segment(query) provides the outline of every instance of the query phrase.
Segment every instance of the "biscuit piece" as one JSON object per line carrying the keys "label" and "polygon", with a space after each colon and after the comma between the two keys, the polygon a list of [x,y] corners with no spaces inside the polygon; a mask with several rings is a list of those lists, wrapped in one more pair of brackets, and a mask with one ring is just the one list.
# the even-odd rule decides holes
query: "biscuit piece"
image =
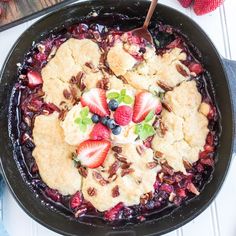
{"label": "biscuit piece", "polygon": [[163,109],[162,115],[162,120],[167,130],[164,136],[157,132],[152,142],[152,148],[156,151],[163,153],[163,159],[176,171],[186,172],[183,161],[186,161],[192,164],[199,159],[199,152],[203,150],[207,134],[208,134],[208,120],[199,110],[201,103],[201,96],[197,89],[195,81],[182,82],[183,83],[172,91],[167,92],[165,96],[165,101],[172,108],[172,112],[169,112]]}
{"label": "biscuit piece", "polygon": [[[153,153],[152,149],[145,149],[141,155],[137,151],[135,145],[125,144],[127,145],[118,145],[122,147],[122,155],[126,158],[127,162],[131,164],[129,169],[135,170],[134,171],[121,177],[122,167],[124,163],[118,162],[120,166],[116,172],[117,178],[113,177],[113,181],[108,178],[109,175],[108,172],[109,167],[115,162],[114,152],[110,151],[103,165],[104,168],[100,167],[95,169],[88,169],[88,175],[83,181],[82,191],[84,198],[88,201],[90,201],[95,208],[102,212],[108,210],[113,207],[120,202],[122,202],[127,206],[135,205],[140,203],[140,198],[143,194],[154,191],[153,186],[155,182],[157,172],[161,169],[159,165],[151,169],[147,167],[148,163],[153,161]],[[97,173],[102,176],[105,180],[110,180],[103,185],[99,183],[99,180],[96,180],[95,174]],[[91,194],[88,189],[94,189],[95,194]],[[118,194],[114,188],[118,189]]]}
{"label": "biscuit piece", "polygon": [[49,187],[53,189],[57,189],[60,193],[64,195],[73,194],[77,191],[81,189],[81,177],[77,170],[74,166],[72,159],[72,153],[76,148],[65,143],[63,131],[61,127],[59,122],[57,113],[52,114],[47,116],[41,115],[36,117],[34,125],[33,133],[33,137],[35,145],[35,149],[33,151],[33,155],[35,159],[38,166],[40,175],[42,179]]}
{"label": "biscuit piece", "polygon": [[[86,140],[89,139],[89,135],[93,128],[94,124],[89,125],[88,124],[85,132],[82,132],[78,123],[75,122],[76,118],[81,117],[80,111],[81,113],[82,107],[80,103],[76,105],[72,107],[72,108],[67,114],[64,121],[63,121],[61,125],[64,131],[65,141],[66,142],[71,145],[79,145],[81,142]],[[91,114],[89,114],[88,117],[91,118]]]}
{"label": "biscuit piece", "polygon": [[[127,72],[124,76],[127,81],[134,87],[138,89],[143,89],[148,90],[150,86],[157,86],[157,82],[160,81],[167,85],[171,87],[175,87],[180,83],[190,78],[190,70],[180,61],[186,59],[186,54],[179,48],[175,48],[168,51],[162,55],[154,55],[141,63],[137,67],[132,70]],[[183,70],[182,74],[178,71]]]}
{"label": "biscuit piece", "polygon": [[111,70],[115,73],[116,76],[124,75],[127,71],[132,69],[136,63],[137,62],[133,56],[132,56],[127,52],[123,49],[123,43],[121,42],[116,42],[114,46],[110,49],[107,55],[107,61]]}
{"label": "biscuit piece", "polygon": [[[78,40],[78,39],[71,38],[61,45],[58,49],[55,55],[42,70],[41,72],[43,80],[43,90],[45,93],[45,101],[48,102],[53,103],[59,107],[61,107],[61,104],[67,104],[70,108],[72,105],[72,100],[68,99],[63,96],[63,91],[66,90],[70,91],[70,81],[72,77],[77,75],[81,70],[84,74],[83,81],[88,89],[95,87],[98,80],[102,79],[102,74],[97,68],[99,64],[100,60],[101,54],[100,50],[97,44],[91,40],[87,39]],[[77,97],[80,97],[81,93],[75,85],[74,89]]]}

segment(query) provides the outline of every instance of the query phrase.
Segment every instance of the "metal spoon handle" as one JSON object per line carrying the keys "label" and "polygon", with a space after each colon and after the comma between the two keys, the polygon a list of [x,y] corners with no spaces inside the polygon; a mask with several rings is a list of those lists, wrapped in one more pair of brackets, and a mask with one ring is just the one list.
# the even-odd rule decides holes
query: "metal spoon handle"
{"label": "metal spoon handle", "polygon": [[145,21],[143,25],[143,28],[146,29],[147,29],[152,16],[157,5],[158,0],[152,0],[151,4],[148,11]]}

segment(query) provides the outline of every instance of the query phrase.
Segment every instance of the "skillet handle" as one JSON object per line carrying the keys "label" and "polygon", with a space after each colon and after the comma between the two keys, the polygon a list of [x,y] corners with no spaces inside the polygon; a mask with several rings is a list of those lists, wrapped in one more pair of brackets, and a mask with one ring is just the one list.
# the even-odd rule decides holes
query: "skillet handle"
{"label": "skillet handle", "polygon": [[223,58],[223,61],[224,67],[228,77],[228,82],[230,87],[230,91],[232,99],[233,105],[234,125],[235,128],[234,132],[234,148],[233,150],[234,154],[233,154],[235,157],[236,153],[236,61],[230,60]]}

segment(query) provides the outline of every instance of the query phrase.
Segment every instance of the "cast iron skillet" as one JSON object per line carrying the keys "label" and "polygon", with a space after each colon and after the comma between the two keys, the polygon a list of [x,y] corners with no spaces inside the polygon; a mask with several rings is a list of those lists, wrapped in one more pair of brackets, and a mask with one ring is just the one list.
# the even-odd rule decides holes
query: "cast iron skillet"
{"label": "cast iron skillet", "polygon": [[[222,59],[209,39],[203,31],[189,18],[173,9],[159,4],[153,19],[161,18],[166,23],[178,28],[183,31],[201,52],[203,56],[200,60],[211,74],[215,91],[215,95],[219,109],[222,115],[222,132],[220,140],[220,146],[218,149],[218,158],[212,180],[198,197],[171,213],[157,220],[154,219],[150,222],[144,222],[140,224],[127,226],[122,228],[112,229],[112,227],[107,225],[101,226],[92,226],[83,224],[66,218],[62,215],[54,212],[47,208],[41,205],[40,200],[36,199],[23,180],[15,162],[13,158],[13,153],[14,149],[9,137],[8,124],[8,112],[11,93],[12,88],[17,79],[16,72],[16,63],[23,61],[24,55],[31,47],[33,41],[38,41],[51,30],[61,25],[70,23],[72,18],[75,22],[80,16],[86,16],[93,9],[99,10],[102,13],[108,12],[125,14],[131,16],[144,16],[148,7],[150,2],[143,0],[103,0],[99,1],[83,1],[69,7],[65,8],[46,16],[37,22],[22,34],[11,50],[1,72],[0,91],[0,146],[1,168],[5,179],[13,195],[22,208],[33,218],[40,223],[49,228],[64,235],[157,235],[171,231],[187,223],[201,213],[213,200],[221,187],[227,173],[233,150],[233,142],[235,137],[234,130],[235,126],[233,116],[233,96],[236,102],[236,96],[232,93],[236,93],[236,78],[235,73],[236,63]],[[137,26],[141,26],[142,22],[137,22]],[[228,75],[225,72],[227,69]]]}

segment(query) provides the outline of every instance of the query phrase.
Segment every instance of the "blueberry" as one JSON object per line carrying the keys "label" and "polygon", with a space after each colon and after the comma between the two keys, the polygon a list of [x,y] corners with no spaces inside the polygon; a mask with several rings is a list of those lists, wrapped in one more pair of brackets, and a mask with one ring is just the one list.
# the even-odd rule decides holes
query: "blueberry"
{"label": "blueberry", "polygon": [[109,108],[111,111],[115,111],[117,108],[119,104],[115,99],[111,99],[108,104]]}
{"label": "blueberry", "polygon": [[108,128],[112,129],[115,128],[116,124],[114,120],[115,119],[110,119],[106,122],[108,123],[106,124]]}
{"label": "blueberry", "polygon": [[118,125],[117,125],[112,129],[112,133],[115,135],[119,135],[121,132],[121,127]]}
{"label": "blueberry", "polygon": [[93,114],[91,118],[93,123],[98,123],[100,119],[100,116],[96,114],[94,114],[94,116]]}
{"label": "blueberry", "polygon": [[107,125],[107,121],[109,120],[109,117],[103,117],[101,118],[101,122],[103,125]]}

